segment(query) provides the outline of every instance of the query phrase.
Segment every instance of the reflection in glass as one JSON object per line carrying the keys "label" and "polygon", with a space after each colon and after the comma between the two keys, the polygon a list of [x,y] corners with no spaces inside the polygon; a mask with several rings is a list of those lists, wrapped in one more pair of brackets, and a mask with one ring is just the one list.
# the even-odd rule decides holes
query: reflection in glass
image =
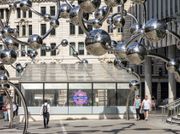
{"label": "reflection in glass", "polygon": [[105,89],[107,90],[99,89],[95,89],[94,92],[94,97],[93,95],[94,102],[93,106],[115,106],[116,104],[116,90],[114,89]]}
{"label": "reflection in glass", "polygon": [[67,90],[63,90],[53,89],[45,89],[45,100],[47,100],[51,107],[52,106],[66,106],[67,104]]}
{"label": "reflection in glass", "polygon": [[[130,90],[126,89],[120,89],[118,90],[117,91],[117,97],[118,95],[117,100],[117,105],[120,106],[125,106],[126,105],[127,97],[130,92]],[[133,92],[130,98],[130,104],[132,107],[134,98],[134,93]]]}
{"label": "reflection in glass", "polygon": [[25,90],[25,99],[28,107],[29,106],[41,106],[43,103],[43,90]]}

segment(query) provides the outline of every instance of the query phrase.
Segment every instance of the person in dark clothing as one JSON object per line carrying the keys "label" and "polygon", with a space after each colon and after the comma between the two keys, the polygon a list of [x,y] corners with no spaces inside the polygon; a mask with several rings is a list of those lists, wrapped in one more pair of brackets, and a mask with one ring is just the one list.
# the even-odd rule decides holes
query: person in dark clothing
{"label": "person in dark clothing", "polygon": [[50,115],[50,106],[47,101],[46,99],[44,102],[44,103],[41,108],[41,113],[39,114],[43,115],[44,124],[44,128],[48,128],[48,126]]}

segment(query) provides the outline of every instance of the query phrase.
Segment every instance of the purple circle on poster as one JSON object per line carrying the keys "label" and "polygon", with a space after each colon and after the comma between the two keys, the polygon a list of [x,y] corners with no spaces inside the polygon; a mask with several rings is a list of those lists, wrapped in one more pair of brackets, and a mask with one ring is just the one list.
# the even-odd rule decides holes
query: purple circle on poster
{"label": "purple circle on poster", "polygon": [[75,92],[73,96],[73,100],[76,105],[83,105],[88,103],[88,98],[87,93],[81,90],[79,90]]}

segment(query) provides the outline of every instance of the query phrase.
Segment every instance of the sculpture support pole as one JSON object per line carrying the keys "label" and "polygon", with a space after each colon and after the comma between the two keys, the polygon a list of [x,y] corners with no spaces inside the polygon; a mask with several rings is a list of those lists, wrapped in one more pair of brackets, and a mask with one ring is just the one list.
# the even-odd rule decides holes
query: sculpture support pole
{"label": "sculpture support pole", "polygon": [[26,134],[27,133],[28,123],[28,111],[24,96],[23,96],[22,92],[13,84],[14,83],[8,82],[9,85],[13,87],[19,96],[20,96],[21,100],[24,110],[25,121],[24,125],[23,134]]}
{"label": "sculpture support pole", "polygon": [[126,119],[129,120],[130,119],[129,112],[129,108],[130,96],[131,96],[133,92],[134,91],[130,89],[130,91],[127,98],[126,105]]}

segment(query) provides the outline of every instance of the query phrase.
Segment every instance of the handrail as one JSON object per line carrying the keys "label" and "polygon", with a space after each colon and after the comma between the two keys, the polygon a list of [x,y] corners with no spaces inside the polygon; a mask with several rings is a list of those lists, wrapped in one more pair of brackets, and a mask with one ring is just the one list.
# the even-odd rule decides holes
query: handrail
{"label": "handrail", "polygon": [[162,120],[165,120],[163,119],[168,120],[166,119],[170,117],[171,121],[172,124],[172,117],[179,114],[180,112],[180,98],[178,99],[177,99],[174,101],[168,104],[162,106],[158,106],[162,109],[161,110],[162,115],[165,115],[165,118],[162,118]]}

